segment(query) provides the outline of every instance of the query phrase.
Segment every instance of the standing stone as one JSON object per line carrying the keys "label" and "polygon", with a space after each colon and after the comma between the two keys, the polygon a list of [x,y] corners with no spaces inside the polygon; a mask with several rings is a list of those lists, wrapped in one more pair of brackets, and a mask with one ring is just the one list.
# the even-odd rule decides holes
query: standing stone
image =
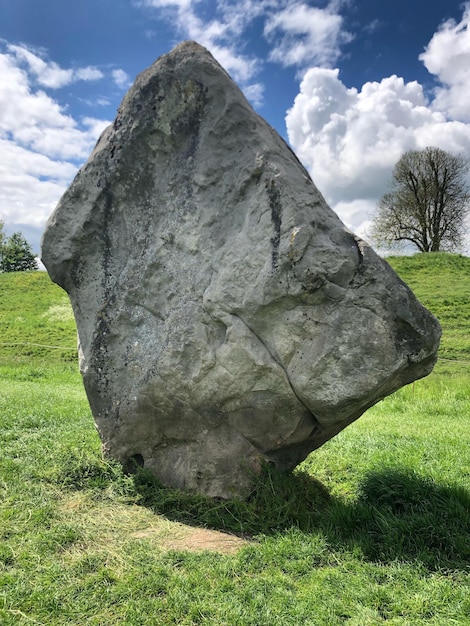
{"label": "standing stone", "polygon": [[85,387],[105,452],[130,468],[134,463],[150,469],[164,484],[220,497],[245,496],[265,461],[288,471],[386,395],[432,371],[440,336],[439,324],[385,262],[348,230],[327,204],[290,148],[252,109],[234,82],[202,46],[188,41],[161,58],[139,76],[121,104],[114,124],[105,130],[85,166],[80,170],[50,219],[43,240],[42,257],[52,279],[69,293],[78,326],[80,365]]}

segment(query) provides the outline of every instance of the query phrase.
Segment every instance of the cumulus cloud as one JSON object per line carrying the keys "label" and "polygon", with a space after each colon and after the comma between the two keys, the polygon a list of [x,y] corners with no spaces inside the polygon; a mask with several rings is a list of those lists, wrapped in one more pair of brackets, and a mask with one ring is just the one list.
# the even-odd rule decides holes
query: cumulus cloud
{"label": "cumulus cloud", "polygon": [[461,23],[447,21],[439,29],[420,58],[441,82],[431,98],[426,95],[421,84],[415,81],[406,83],[403,78],[394,75],[377,82],[367,82],[360,89],[348,88],[342,83],[338,69],[313,67],[305,73],[293,105],[286,115],[286,124],[290,143],[310,172],[316,184],[346,224],[361,235],[365,237],[378,200],[387,190],[393,167],[403,152],[410,149],[421,149],[429,145],[436,146],[456,154],[470,154],[470,116],[464,94],[470,93],[470,40],[467,25],[470,14],[470,5],[467,3]]}
{"label": "cumulus cloud", "polygon": [[340,51],[340,45],[351,40],[353,36],[343,29],[343,19],[336,11],[334,5],[330,5],[326,10],[300,3],[290,4],[284,9],[269,16],[265,26],[264,32],[268,39],[275,43],[270,55],[270,59],[283,65],[304,68],[310,65],[329,66],[338,59]]}
{"label": "cumulus cloud", "polygon": [[[78,168],[77,164],[86,158],[103,129],[109,122],[88,117],[78,121],[66,112],[59,102],[48,95],[45,90],[35,87],[39,83],[45,87],[45,83],[50,82],[50,88],[56,88],[66,77],[55,70],[59,67],[49,63],[48,67],[52,73],[48,74],[38,57],[32,54],[26,49],[10,46],[0,56],[0,218],[7,223],[22,223],[41,228]],[[91,76],[87,70],[84,75]]]}
{"label": "cumulus cloud", "polygon": [[0,137],[10,139],[25,147],[53,158],[74,159],[81,159],[87,156],[96,138],[97,126],[86,123],[81,125],[71,116],[66,113],[58,102],[41,90],[33,90],[30,77],[25,70],[18,66],[16,57],[6,54],[0,54]]}
{"label": "cumulus cloud", "polygon": [[470,82],[470,3],[465,3],[462,20],[458,22],[452,19],[445,21],[434,35],[423,53],[419,57],[429,72],[437,77],[441,84],[436,90],[433,107],[446,113],[450,118],[470,122],[470,108],[468,104],[468,97]]}
{"label": "cumulus cloud", "polygon": [[330,202],[351,201],[357,198],[374,198],[383,189],[384,177],[390,175],[390,169],[404,150],[416,146],[421,128],[426,125],[444,122],[443,115],[433,112],[427,107],[422,88],[417,82],[407,83],[395,75],[378,82],[366,83],[361,90],[346,88],[340,80],[338,70],[314,68],[306,73],[293,106],[287,113],[286,122],[290,141],[299,156],[311,171],[316,182]]}
{"label": "cumulus cloud", "polygon": [[42,226],[76,171],[76,167],[72,164],[64,161],[54,161],[46,156],[33,152],[7,140],[0,140],[0,218],[6,222],[19,223],[27,223],[37,227]]}

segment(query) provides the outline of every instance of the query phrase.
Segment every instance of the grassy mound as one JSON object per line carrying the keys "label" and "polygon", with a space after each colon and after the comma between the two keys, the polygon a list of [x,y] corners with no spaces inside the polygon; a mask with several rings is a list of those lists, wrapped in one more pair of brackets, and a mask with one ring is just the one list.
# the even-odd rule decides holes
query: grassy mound
{"label": "grassy mound", "polygon": [[13,361],[18,364],[39,363],[43,360],[47,364],[69,362],[77,362],[76,329],[72,311],[67,294],[59,287],[52,282],[46,272],[15,272],[0,274],[0,365]]}
{"label": "grassy mound", "polygon": [[470,257],[445,253],[416,254],[410,257],[391,257],[387,259],[390,264],[400,276],[412,289],[418,298],[439,320],[443,328],[443,333],[439,355],[441,360],[438,367],[438,371],[457,372],[465,373],[469,371],[470,349]]}

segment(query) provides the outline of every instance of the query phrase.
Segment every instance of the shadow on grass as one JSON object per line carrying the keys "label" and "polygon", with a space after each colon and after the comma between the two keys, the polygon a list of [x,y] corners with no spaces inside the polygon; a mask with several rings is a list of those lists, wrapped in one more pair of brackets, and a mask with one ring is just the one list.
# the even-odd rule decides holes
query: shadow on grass
{"label": "shadow on grass", "polygon": [[292,474],[283,474],[269,467],[259,479],[248,501],[230,500],[216,500],[162,486],[148,470],[140,469],[132,476],[123,475],[121,466],[116,463],[106,463],[95,458],[77,459],[68,457],[52,480],[69,489],[87,490],[138,504],[174,521],[229,532],[244,537],[260,535],[274,536],[293,528],[305,534],[322,535],[332,550],[360,552],[365,560],[384,563],[398,561],[421,562],[427,569],[470,569],[470,493],[462,487],[444,485],[406,470],[384,469],[366,474],[359,486],[356,500],[348,501],[331,496],[325,486],[305,472],[297,471]]}
{"label": "shadow on grass", "polygon": [[345,547],[359,546],[367,560],[386,562],[397,560],[404,561],[418,561],[430,569],[470,569],[470,493],[462,487],[439,484],[430,479],[419,476],[411,472],[396,470],[383,470],[370,473],[363,479],[356,502],[349,504],[339,501],[334,502],[321,525],[332,542]]}
{"label": "shadow on grass", "polygon": [[442,485],[407,471],[387,469],[366,475],[360,486],[357,499],[350,503],[331,497],[324,486],[306,473],[298,472],[287,476],[268,468],[248,501],[218,501],[162,487],[147,472],[140,472],[133,477],[141,504],[173,520],[249,536],[260,534],[271,535],[293,527],[305,533],[322,533],[331,547],[339,551],[360,549],[366,560],[381,562],[404,561],[418,561],[430,569],[468,569],[470,562],[470,493],[463,488]]}

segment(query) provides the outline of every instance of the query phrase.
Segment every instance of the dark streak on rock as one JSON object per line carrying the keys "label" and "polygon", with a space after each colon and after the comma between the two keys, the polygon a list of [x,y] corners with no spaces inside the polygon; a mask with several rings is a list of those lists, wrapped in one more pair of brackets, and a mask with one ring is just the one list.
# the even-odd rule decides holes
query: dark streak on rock
{"label": "dark streak on rock", "polygon": [[110,313],[113,309],[115,303],[116,297],[114,290],[111,263],[112,265],[112,244],[110,230],[112,228],[113,198],[113,194],[108,188],[104,188],[102,192],[102,219],[101,230],[102,252],[102,280],[104,301],[100,311],[98,313],[95,331],[93,335],[93,347],[91,351],[93,366],[98,375],[98,385],[101,389],[101,393],[105,393],[108,389],[109,383],[106,366],[108,358],[108,339],[111,333],[111,324]]}
{"label": "dark streak on rock", "polygon": [[275,270],[278,264],[280,239],[281,235],[282,213],[282,209],[280,193],[273,180],[266,183],[266,187],[271,210],[271,218],[274,228],[274,234],[271,238],[270,241],[272,245],[272,269]]}

